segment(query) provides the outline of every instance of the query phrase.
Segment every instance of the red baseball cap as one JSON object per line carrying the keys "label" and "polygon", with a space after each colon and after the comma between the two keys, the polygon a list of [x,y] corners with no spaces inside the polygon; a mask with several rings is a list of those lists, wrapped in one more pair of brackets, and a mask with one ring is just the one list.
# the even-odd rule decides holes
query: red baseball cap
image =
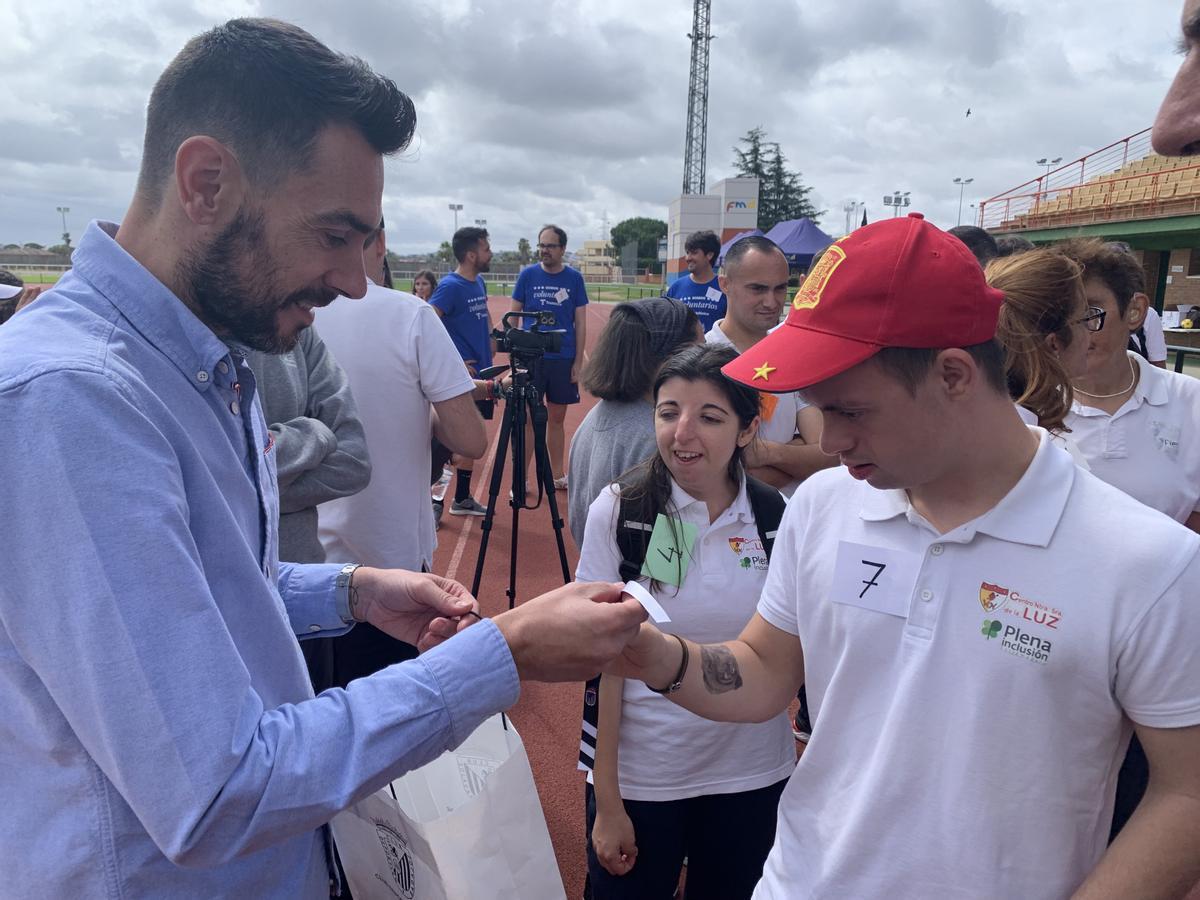
{"label": "red baseball cap", "polygon": [[919,212],[865,225],[829,247],[800,287],[785,323],[722,369],[728,377],[765,392],[788,392],[811,386],[861,363],[885,347],[924,348],[968,347],[994,338],[1004,293],[988,286],[976,258],[962,241],[925,221]]}

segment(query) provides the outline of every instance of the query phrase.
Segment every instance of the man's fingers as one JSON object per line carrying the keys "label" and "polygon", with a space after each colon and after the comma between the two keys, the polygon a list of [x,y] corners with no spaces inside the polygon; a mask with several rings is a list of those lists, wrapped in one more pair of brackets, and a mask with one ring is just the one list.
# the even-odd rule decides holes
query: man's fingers
{"label": "man's fingers", "polygon": [[428,583],[420,598],[421,602],[432,610],[446,617],[458,617],[472,610],[478,611],[478,604],[466,588],[458,582],[438,576],[428,576]]}

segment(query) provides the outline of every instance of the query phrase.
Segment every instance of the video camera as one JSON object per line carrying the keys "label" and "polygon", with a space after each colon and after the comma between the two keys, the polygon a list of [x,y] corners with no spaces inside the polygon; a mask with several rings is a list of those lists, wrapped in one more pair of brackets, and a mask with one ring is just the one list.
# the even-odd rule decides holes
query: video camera
{"label": "video camera", "polygon": [[[503,315],[501,323],[503,327],[494,329],[492,333],[497,345],[497,350],[519,358],[535,358],[543,356],[547,352],[558,352],[561,348],[564,331],[560,330],[549,331],[544,329],[545,326],[554,326],[556,322],[554,313],[549,311],[533,312],[513,311]],[[521,320],[535,320],[529,330],[525,330],[520,327]]]}

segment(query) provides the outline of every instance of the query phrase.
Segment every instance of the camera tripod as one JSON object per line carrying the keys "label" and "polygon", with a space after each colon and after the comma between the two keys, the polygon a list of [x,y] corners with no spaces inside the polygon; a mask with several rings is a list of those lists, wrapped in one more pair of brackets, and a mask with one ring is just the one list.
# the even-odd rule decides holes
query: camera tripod
{"label": "camera tripod", "polygon": [[539,496],[544,494],[548,502],[564,584],[572,581],[562,533],[564,522],[559,513],[546,440],[547,409],[534,382],[534,375],[541,362],[541,353],[528,355],[518,351],[511,354],[512,384],[502,390],[504,407],[499,438],[493,461],[486,511],[481,527],[481,543],[470,593],[478,597],[498,497],[502,488],[505,459],[511,444],[512,482],[511,506],[512,521],[508,587],[506,591],[509,609],[514,607],[516,600],[517,561],[520,511],[535,508],[526,506],[526,423],[532,423],[534,474]]}

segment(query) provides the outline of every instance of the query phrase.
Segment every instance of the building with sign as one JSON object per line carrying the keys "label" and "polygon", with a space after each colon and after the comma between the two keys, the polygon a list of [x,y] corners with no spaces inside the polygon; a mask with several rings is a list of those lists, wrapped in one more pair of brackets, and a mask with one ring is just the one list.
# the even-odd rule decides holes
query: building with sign
{"label": "building with sign", "polygon": [[680,195],[669,204],[666,258],[666,282],[670,283],[687,273],[684,246],[688,235],[696,231],[713,230],[723,243],[738,234],[756,229],[758,220],[759,182],[757,178],[726,178],[715,184],[709,193]]}

